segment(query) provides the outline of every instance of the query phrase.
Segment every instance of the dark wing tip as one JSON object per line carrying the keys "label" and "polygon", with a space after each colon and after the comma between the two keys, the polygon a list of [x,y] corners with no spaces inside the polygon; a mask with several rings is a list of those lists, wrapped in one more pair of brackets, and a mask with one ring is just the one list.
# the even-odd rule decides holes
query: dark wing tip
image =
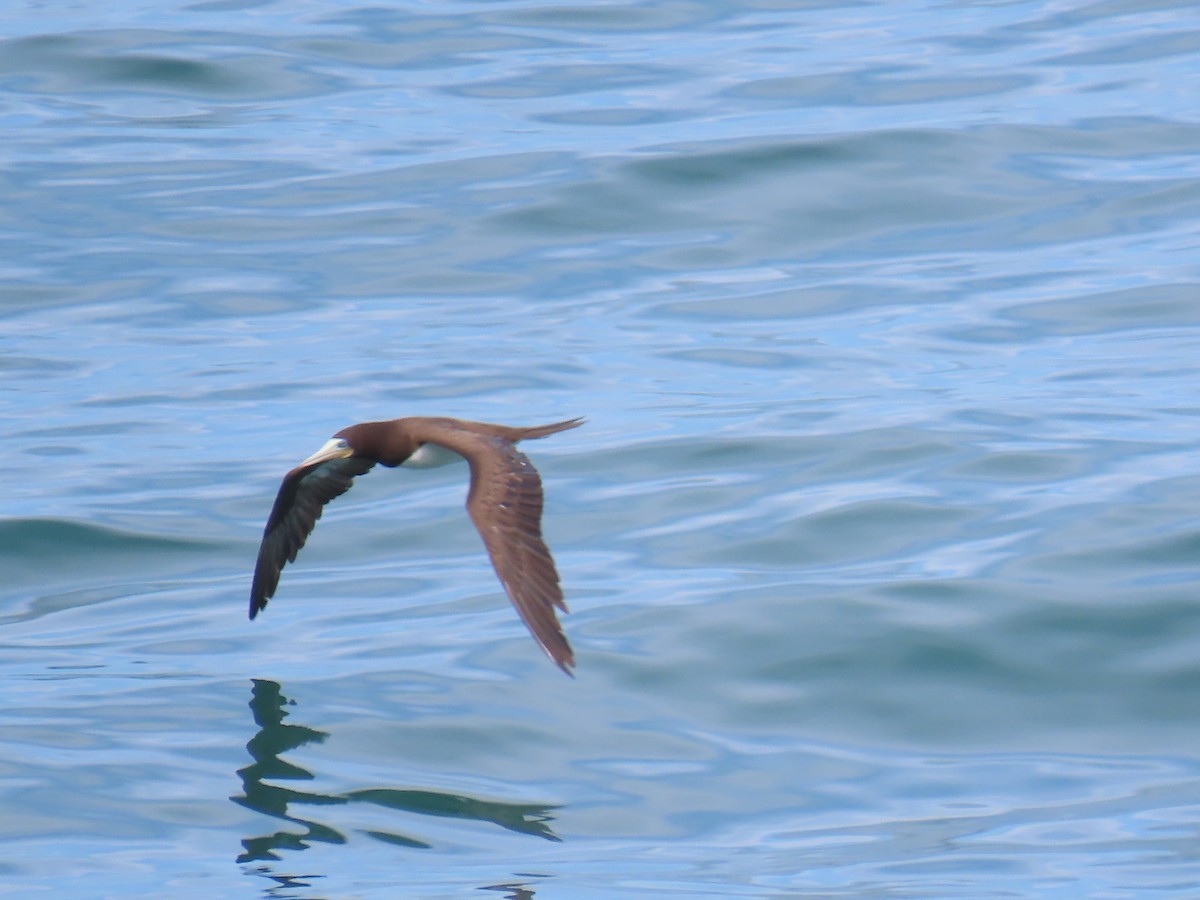
{"label": "dark wing tip", "polygon": [[249,602],[249,619],[253,621],[276,591],[284,566],[295,559],[321,515],[325,504],[348,490],[356,477],[373,468],[374,461],[367,458],[349,457],[293,469],[284,477],[264,531],[255,568]]}
{"label": "dark wing tip", "polygon": [[254,620],[260,611],[266,607],[270,598],[274,593],[281,573],[281,565],[275,565],[267,558],[267,554],[260,549],[260,554],[256,566],[249,601],[249,619]]}
{"label": "dark wing tip", "polygon": [[573,652],[568,648],[568,655],[561,659],[552,657],[557,665],[565,674],[574,679],[576,676],[573,670],[575,666],[575,661]]}
{"label": "dark wing tip", "polygon": [[[554,611],[547,601],[554,602],[554,596],[533,599],[523,596],[518,597],[510,593],[510,598],[514,602],[537,642],[553,662],[568,676],[574,677],[575,658],[574,652]],[[560,603],[555,604],[565,610],[565,606]],[[536,606],[543,606],[542,610],[536,610]]]}
{"label": "dark wing tip", "polygon": [[[280,503],[278,499],[276,506],[265,530],[255,567],[249,599],[249,619],[254,620],[267,605],[277,588],[283,568],[292,549],[291,545],[282,543],[286,540],[283,536],[289,533],[288,529],[280,529],[280,519],[275,517]],[[286,478],[280,492],[281,498],[288,487],[288,482]],[[292,544],[296,542],[293,532]],[[291,488],[290,492],[293,496],[295,491]],[[290,509],[286,509],[285,514],[290,513]],[[301,537],[299,546],[304,542]]]}

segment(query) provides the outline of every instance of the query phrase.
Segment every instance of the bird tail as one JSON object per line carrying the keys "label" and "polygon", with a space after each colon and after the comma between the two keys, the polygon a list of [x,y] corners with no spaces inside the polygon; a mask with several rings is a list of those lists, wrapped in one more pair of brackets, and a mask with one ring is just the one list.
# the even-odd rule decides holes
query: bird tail
{"label": "bird tail", "polygon": [[513,440],[538,439],[559,432],[581,426],[586,420],[583,416],[552,424],[523,428],[512,428],[518,434]]}

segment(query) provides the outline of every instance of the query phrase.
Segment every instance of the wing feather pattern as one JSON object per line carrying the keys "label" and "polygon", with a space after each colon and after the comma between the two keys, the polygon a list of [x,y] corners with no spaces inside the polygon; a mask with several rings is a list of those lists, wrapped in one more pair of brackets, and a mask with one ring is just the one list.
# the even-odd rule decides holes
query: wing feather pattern
{"label": "wing feather pattern", "polygon": [[457,435],[451,447],[467,458],[471,468],[471,486],[467,504],[468,513],[481,535],[495,570],[511,601],[537,641],[554,662],[569,675],[575,663],[572,650],[555,613],[555,608],[568,612],[552,556],[542,536],[543,489],[539,475],[529,459],[509,441],[499,437],[473,433]]}
{"label": "wing feather pattern", "polygon": [[291,470],[284,478],[265,528],[257,560],[250,598],[249,615],[252,620],[275,593],[283,567],[294,560],[310,534],[328,502],[349,490],[354,478],[369,471],[375,463],[371,460],[352,456]]}
{"label": "wing feather pattern", "polygon": [[473,459],[467,510],[480,534],[505,591],[537,641],[559,668],[570,675],[575,658],[553,608],[567,612],[553,558],[541,535],[542,490],[541,479],[529,458],[505,440],[483,438],[487,451]]}

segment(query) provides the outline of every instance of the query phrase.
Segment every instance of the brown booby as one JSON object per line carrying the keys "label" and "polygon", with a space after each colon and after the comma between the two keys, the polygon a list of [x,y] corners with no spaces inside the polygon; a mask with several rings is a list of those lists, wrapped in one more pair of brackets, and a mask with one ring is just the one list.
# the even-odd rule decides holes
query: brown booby
{"label": "brown booby", "polygon": [[284,564],[294,561],[329,501],[350,489],[354,477],[366,473],[377,463],[384,466],[434,467],[465,458],[470,468],[470,487],[466,507],[484,542],[494,568],[509,597],[536,640],[555,663],[569,675],[575,663],[573,653],[554,610],[567,611],[554,562],[541,534],[543,491],[539,475],[527,457],[514,446],[521,440],[540,438],[581,425],[583,417],[528,429],[441,417],[409,417],[387,421],[361,423],[342,429],[315,453],[285,475],[264,530],[251,589],[249,615],[252,620],[275,593]]}

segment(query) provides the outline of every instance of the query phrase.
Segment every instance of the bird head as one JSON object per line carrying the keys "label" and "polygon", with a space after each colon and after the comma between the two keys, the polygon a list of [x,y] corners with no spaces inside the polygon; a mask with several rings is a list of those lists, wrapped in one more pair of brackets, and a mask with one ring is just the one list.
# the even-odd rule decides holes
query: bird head
{"label": "bird head", "polygon": [[332,460],[348,458],[353,455],[355,451],[348,440],[341,436],[335,436],[329,440],[316,452],[307,458],[300,464],[299,468],[313,467]]}

